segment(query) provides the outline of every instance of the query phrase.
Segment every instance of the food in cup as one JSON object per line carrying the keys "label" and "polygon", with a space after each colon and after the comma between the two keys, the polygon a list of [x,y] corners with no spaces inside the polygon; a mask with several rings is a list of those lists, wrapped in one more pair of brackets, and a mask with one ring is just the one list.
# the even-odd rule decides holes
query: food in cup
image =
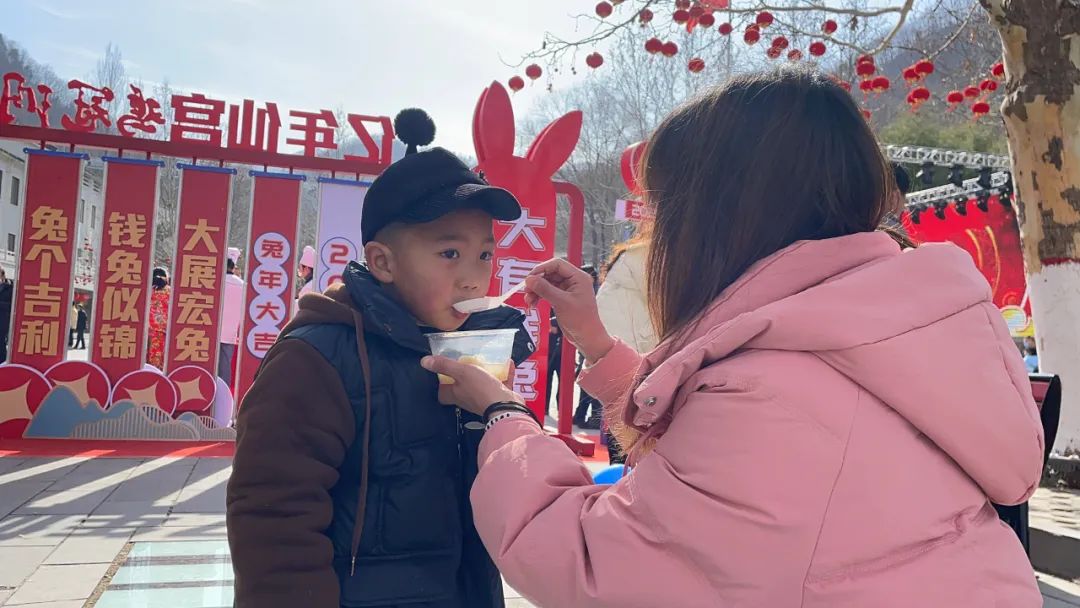
{"label": "food in cup", "polygon": [[[504,383],[509,378],[511,358],[516,329],[449,332],[428,334],[429,343],[433,354],[451,359],[483,369]],[[453,378],[439,374],[439,383],[444,384],[454,384]]]}

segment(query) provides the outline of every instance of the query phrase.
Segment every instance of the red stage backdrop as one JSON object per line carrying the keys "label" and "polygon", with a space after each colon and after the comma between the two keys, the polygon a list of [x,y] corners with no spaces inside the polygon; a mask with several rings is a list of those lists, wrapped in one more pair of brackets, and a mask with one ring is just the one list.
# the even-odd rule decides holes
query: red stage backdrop
{"label": "red stage backdrop", "polygon": [[[522,216],[515,222],[497,222],[495,232],[497,241],[490,295],[498,295],[520,283],[536,265],[553,257],[555,252],[556,194],[552,178],[573,152],[580,134],[582,115],[579,111],[568,113],[548,125],[535,140],[524,157],[515,156],[515,132],[513,111],[509,96],[501,84],[493,83],[480,97],[473,117],[473,136],[479,169],[492,185],[505,188],[514,194],[522,205]],[[547,409],[546,381],[549,328],[549,305],[543,303],[529,312],[526,324],[536,346],[534,354],[515,370],[513,389],[525,398],[529,407],[543,420]],[[524,295],[518,294],[510,299],[509,304],[524,310]],[[573,380],[560,375],[560,384],[572,386]]]}
{"label": "red stage backdrop", "polygon": [[105,372],[110,384],[114,385],[124,376],[141,368],[145,359],[147,334],[145,321],[148,317],[148,287],[151,274],[157,193],[158,169],[164,162],[156,161],[106,157],[106,170],[103,232],[97,273],[99,296],[94,312],[94,334],[91,344],[91,360]]}
{"label": "red stage backdrop", "polygon": [[251,385],[261,362],[288,320],[294,291],[296,250],[300,197],[300,185],[304,178],[298,175],[252,172],[254,180],[247,262],[245,267],[248,271],[245,305],[246,313],[241,331],[240,347],[237,353],[239,361],[235,394],[242,397]]}
{"label": "red stage backdrop", "polygon": [[12,328],[10,362],[29,366],[43,373],[53,365],[64,360],[69,318],[72,305],[73,257],[82,166],[87,155],[27,149],[28,161],[19,274],[16,290]]}
{"label": "red stage backdrop", "polygon": [[938,218],[933,207],[919,214],[919,223],[913,223],[910,211],[903,214],[904,225],[911,237],[918,242],[953,242],[968,252],[991,286],[995,305],[1002,311],[1013,335],[1017,337],[1033,335],[1030,304],[1026,296],[1026,279],[1017,220],[1013,208],[1002,204],[997,195],[989,198],[986,212],[978,208],[975,199],[968,200],[962,207],[966,213],[961,216],[955,204],[949,204],[944,210],[944,219]]}
{"label": "red stage backdrop", "polygon": [[196,366],[216,376],[220,314],[224,275],[229,200],[233,170],[224,168],[178,164],[182,171],[181,189],[177,223],[177,252],[172,287],[168,344],[165,363],[167,374],[183,366]]}

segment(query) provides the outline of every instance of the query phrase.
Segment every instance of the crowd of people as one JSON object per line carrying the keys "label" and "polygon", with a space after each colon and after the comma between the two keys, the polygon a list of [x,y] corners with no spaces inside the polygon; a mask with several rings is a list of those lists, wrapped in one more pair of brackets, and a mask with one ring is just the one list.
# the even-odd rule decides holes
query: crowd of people
{"label": "crowd of people", "polygon": [[[492,274],[493,220],[512,220],[521,213],[516,200],[441,148],[431,148],[433,124],[395,124],[409,152],[374,181],[362,214],[365,263],[350,264],[341,283],[300,299],[298,314],[271,350],[241,408],[227,515],[237,606],[403,606],[458,608],[503,605],[502,578],[537,606],[1042,606],[1034,574],[1016,534],[999,522],[993,504],[1022,504],[1041,478],[1044,439],[1023,362],[970,256],[952,245],[916,245],[886,224],[899,210],[898,180],[851,96],[828,77],[804,66],[738,77],[687,102],[663,121],[648,140],[640,174],[651,218],[635,240],[618,250],[598,291],[595,276],[560,259],[539,265],[525,281],[528,304],[548,301],[555,313],[554,338],[571,341],[584,360],[577,384],[602,405],[602,418],[625,452],[630,472],[614,485],[597,485],[581,461],[544,427],[505,380],[467,362],[429,355],[425,333],[516,328],[515,364],[533,352],[521,313],[505,307],[465,316],[453,304],[485,294]],[[979,365],[940,367],[924,355],[929,351]]]}

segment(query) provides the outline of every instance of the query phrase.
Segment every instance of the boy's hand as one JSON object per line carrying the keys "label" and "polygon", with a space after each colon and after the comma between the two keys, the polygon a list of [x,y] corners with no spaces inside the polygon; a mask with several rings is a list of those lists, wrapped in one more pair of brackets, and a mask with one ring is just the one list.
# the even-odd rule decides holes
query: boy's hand
{"label": "boy's hand", "polygon": [[439,399],[442,404],[454,405],[482,417],[487,408],[494,403],[511,401],[524,404],[524,400],[491,374],[481,368],[439,356],[428,356],[421,359],[421,364],[426,370],[447,376],[455,380],[455,384],[440,384]]}

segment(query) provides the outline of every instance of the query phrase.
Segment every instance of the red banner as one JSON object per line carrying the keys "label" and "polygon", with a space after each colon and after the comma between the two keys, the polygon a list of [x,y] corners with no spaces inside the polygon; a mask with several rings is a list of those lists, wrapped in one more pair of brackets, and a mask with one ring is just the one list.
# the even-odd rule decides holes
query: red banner
{"label": "red banner", "polygon": [[170,372],[184,366],[196,366],[216,376],[220,314],[225,268],[228,209],[233,169],[179,164],[182,174],[177,224],[177,252],[170,306],[166,371]]}
{"label": "red banner", "polygon": [[145,321],[148,317],[149,296],[148,290],[153,262],[153,241],[157,192],[158,168],[164,164],[158,161],[105,157],[106,169],[103,230],[98,268],[98,304],[94,311],[94,335],[91,341],[91,361],[100,366],[113,386],[125,375],[142,368],[145,357],[147,334]]}
{"label": "red banner", "polygon": [[42,372],[64,359],[66,339],[72,305],[73,258],[83,161],[87,155],[27,149],[26,192],[22,231],[19,274],[16,289],[12,327],[10,362],[26,365]]}
{"label": "red banner", "polygon": [[959,205],[951,204],[939,210],[933,207],[919,213],[919,223],[914,222],[910,211],[903,213],[903,223],[911,237],[918,242],[951,242],[966,250],[973,258],[977,266],[990,284],[994,303],[1002,312],[1013,335],[1017,337],[1033,335],[1030,303],[1027,297],[1026,278],[1017,219],[1011,205],[1003,204],[995,194],[986,203],[986,212],[979,208],[973,198]]}
{"label": "red banner", "polygon": [[[522,216],[516,221],[495,223],[496,247],[493,278],[489,291],[489,295],[500,295],[520,283],[536,265],[554,257],[556,210],[554,197],[532,197],[529,207],[522,201]],[[524,297],[521,293],[513,295],[508,303],[527,314],[526,326],[537,349],[529,359],[516,368],[513,383],[513,390],[526,399],[529,407],[542,421],[547,411],[546,375],[548,364],[549,333],[550,323],[548,302],[542,302],[530,311],[525,311]],[[499,185],[494,178],[491,183]],[[574,382],[568,378],[569,386]]]}
{"label": "red banner", "polygon": [[251,384],[263,358],[274,343],[289,317],[294,288],[296,248],[300,200],[300,185],[304,178],[298,175],[251,172],[254,177],[247,262],[245,266],[248,272],[245,305],[246,312],[241,331],[240,347],[237,353],[239,360],[235,394],[243,397]]}

